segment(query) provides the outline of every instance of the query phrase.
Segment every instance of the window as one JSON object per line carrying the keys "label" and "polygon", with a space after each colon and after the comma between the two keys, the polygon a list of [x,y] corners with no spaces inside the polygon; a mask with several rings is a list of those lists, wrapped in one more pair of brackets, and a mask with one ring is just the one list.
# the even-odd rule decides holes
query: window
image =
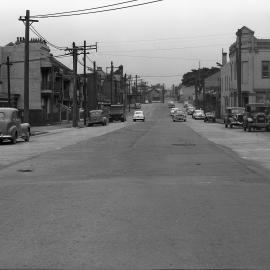
{"label": "window", "polygon": [[262,78],[269,78],[270,76],[270,61],[262,61]]}

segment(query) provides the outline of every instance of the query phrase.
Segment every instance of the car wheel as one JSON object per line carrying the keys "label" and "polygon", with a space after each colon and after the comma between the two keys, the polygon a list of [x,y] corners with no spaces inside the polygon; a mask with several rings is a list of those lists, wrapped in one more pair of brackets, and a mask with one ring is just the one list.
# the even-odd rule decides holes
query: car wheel
{"label": "car wheel", "polygon": [[174,122],[175,122],[174,118],[173,121]]}
{"label": "car wheel", "polygon": [[225,122],[225,128],[229,127],[228,126]]}
{"label": "car wheel", "polygon": [[244,125],[243,130],[246,131],[247,131],[247,129]]}
{"label": "car wheel", "polygon": [[24,142],[29,142],[30,140],[30,131],[27,131],[27,132],[24,139],[26,141]]}
{"label": "car wheel", "polygon": [[16,144],[17,140],[17,133],[16,131],[12,137],[11,142],[12,144]]}

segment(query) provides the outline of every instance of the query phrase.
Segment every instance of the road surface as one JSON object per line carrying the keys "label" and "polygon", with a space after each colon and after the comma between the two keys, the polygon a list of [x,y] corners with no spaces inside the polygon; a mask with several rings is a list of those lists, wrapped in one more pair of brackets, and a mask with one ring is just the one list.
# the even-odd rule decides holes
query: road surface
{"label": "road surface", "polygon": [[[258,163],[242,158],[227,147],[212,142],[214,137],[203,128],[205,124],[188,119],[188,123],[175,123],[171,121],[166,104],[150,104],[146,122],[136,123],[129,122],[122,126],[112,124],[110,132],[92,133],[91,129],[74,130],[53,135],[47,150],[45,142],[49,136],[34,138],[28,147],[29,155],[25,155],[25,144],[11,145],[1,145],[1,151],[9,147],[15,152],[21,149],[24,155],[13,164],[11,157],[6,165],[2,160],[0,182],[0,245],[0,268],[79,269],[178,269],[186,268],[199,269],[223,269],[270,268],[270,206],[269,170]],[[217,132],[222,127],[217,124],[209,127]],[[77,134],[81,134],[81,139],[72,138]],[[43,148],[35,150],[43,141]],[[212,137],[208,141],[206,134]]]}

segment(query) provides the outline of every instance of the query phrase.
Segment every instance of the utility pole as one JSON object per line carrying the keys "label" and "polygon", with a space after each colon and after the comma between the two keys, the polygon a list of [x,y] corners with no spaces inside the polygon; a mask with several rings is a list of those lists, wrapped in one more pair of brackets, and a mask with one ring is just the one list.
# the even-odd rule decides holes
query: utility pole
{"label": "utility pole", "polygon": [[236,52],[237,60],[237,80],[238,104],[239,107],[242,107],[242,100],[241,83],[241,48],[242,44],[241,40],[242,34],[242,30],[240,29],[239,28],[236,34],[238,38],[238,48]]}
{"label": "utility pole", "polygon": [[124,91],[123,100],[124,110],[124,114],[126,111],[126,106],[127,92],[127,76],[125,73],[124,78]]}
{"label": "utility pole", "polygon": [[72,46],[73,52],[73,118],[72,125],[73,127],[77,127],[78,126],[77,111],[77,76],[77,47],[75,46],[75,42],[73,42],[73,48]]}
{"label": "utility pole", "polygon": [[20,16],[19,20],[24,22],[25,24],[25,45],[24,67],[24,122],[29,122],[29,35],[30,21],[31,23],[36,22],[38,22],[38,20],[30,20],[30,11],[28,10],[26,10],[26,16],[23,18],[24,17]]}
{"label": "utility pole", "polygon": [[11,94],[10,79],[10,67],[12,64],[10,62],[9,56],[7,56],[7,63],[6,61],[7,69],[7,74],[8,90],[8,107],[11,107]]}
{"label": "utility pole", "polygon": [[96,98],[95,103],[97,106],[97,83],[96,68],[96,63],[94,60],[93,65],[93,83],[94,97]]}
{"label": "utility pole", "polygon": [[111,106],[113,103],[113,70],[114,66],[113,68],[113,63],[111,60],[111,65],[110,78],[111,76],[110,85],[110,92],[111,98],[110,96],[111,102]]}
{"label": "utility pole", "polygon": [[86,77],[86,41],[84,41],[84,47],[83,51],[84,57],[84,78],[83,91],[84,101],[83,105],[84,113],[84,126],[86,126],[87,111],[88,105],[87,107],[87,102],[86,85],[86,80],[87,82]]}
{"label": "utility pole", "polygon": [[136,74],[135,79],[135,85],[136,97],[136,101],[134,102],[137,102],[138,90],[137,85],[138,87],[137,83],[138,77]]}
{"label": "utility pole", "polygon": [[[198,83],[199,95],[201,92],[201,81],[200,66],[200,60],[199,62],[198,77]],[[198,100],[199,102],[198,98],[198,94],[197,97],[197,103],[199,103]]]}
{"label": "utility pole", "polygon": [[163,83],[162,94],[162,103],[166,102],[165,101],[165,86]]}

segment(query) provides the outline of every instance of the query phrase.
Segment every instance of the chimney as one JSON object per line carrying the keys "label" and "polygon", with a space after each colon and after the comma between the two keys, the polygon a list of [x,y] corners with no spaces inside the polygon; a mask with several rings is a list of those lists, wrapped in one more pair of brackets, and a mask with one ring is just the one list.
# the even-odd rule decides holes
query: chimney
{"label": "chimney", "polygon": [[222,66],[224,66],[227,62],[227,53],[226,52],[222,52]]}

